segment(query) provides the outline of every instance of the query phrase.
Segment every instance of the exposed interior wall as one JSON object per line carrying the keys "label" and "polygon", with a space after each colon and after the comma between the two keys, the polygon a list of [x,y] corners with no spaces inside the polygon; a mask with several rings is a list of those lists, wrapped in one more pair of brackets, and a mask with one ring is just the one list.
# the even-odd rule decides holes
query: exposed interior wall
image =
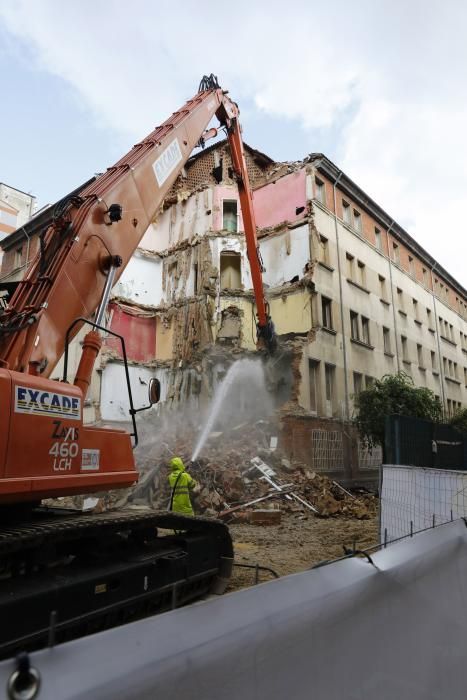
{"label": "exposed interior wall", "polygon": [[[156,357],[156,320],[154,316],[147,317],[142,310],[138,312],[137,308],[128,306],[123,307],[117,303],[110,303],[109,308],[109,322],[107,326],[110,330],[124,337],[126,354],[129,361],[142,362],[150,362]],[[106,347],[111,348],[118,357],[123,357],[121,341],[110,335],[105,340]]]}
{"label": "exposed interior wall", "polygon": [[285,228],[274,235],[260,240],[260,249],[265,269],[263,276],[264,284],[270,287],[281,286],[293,280],[297,281],[303,276],[305,267],[310,260],[310,232],[308,222],[294,229]]}
{"label": "exposed interior wall", "polygon": [[274,320],[276,331],[279,335],[284,335],[292,333],[298,333],[305,334],[309,332],[312,326],[312,304],[310,290],[299,288],[296,292],[273,298],[270,302],[271,316]]}
{"label": "exposed interior wall", "polygon": [[242,262],[241,258],[241,254],[236,252],[223,250],[220,254],[220,286],[221,290],[230,289],[241,289],[241,266]]}
{"label": "exposed interior wall", "polygon": [[253,197],[257,226],[262,229],[276,226],[284,222],[293,222],[303,217],[306,207],[306,199],[305,168],[301,168],[255,190]]}

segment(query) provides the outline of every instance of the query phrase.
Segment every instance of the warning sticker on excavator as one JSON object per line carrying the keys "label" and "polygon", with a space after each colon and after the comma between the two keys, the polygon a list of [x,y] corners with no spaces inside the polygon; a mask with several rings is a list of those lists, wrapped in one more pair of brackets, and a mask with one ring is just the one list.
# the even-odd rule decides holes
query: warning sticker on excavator
{"label": "warning sticker on excavator", "polygon": [[79,397],[33,389],[29,387],[15,386],[15,412],[52,417],[57,417],[69,419],[80,420],[81,416],[81,400]]}
{"label": "warning sticker on excavator", "polygon": [[83,448],[82,451],[81,467],[81,471],[95,471],[99,470],[100,464],[100,449],[91,449]]}
{"label": "warning sticker on excavator", "polygon": [[153,166],[154,172],[159,186],[162,186],[163,184],[176,167],[182,160],[182,155],[178,140],[179,139],[174,139],[157,159]]}

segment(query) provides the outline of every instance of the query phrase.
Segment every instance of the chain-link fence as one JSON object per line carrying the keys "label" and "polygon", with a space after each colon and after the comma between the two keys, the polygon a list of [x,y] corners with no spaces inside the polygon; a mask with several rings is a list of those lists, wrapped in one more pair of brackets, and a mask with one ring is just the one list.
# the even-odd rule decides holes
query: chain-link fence
{"label": "chain-link fence", "polygon": [[382,477],[380,501],[380,537],[382,542],[405,536],[426,528],[467,516],[467,473],[459,471],[396,465],[383,465],[382,470]]}

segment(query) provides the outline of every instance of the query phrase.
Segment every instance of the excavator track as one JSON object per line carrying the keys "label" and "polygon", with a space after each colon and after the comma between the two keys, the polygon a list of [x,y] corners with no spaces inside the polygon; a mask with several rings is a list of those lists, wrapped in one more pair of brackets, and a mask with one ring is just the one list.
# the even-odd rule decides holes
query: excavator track
{"label": "excavator track", "polygon": [[38,508],[30,516],[15,524],[0,527],[0,658],[6,658],[20,651],[27,651],[79,637],[174,608],[213,593],[223,593],[230,577],[233,561],[233,548],[228,528],[219,521],[164,512],[130,510],[97,514],[86,514],[63,510]]}

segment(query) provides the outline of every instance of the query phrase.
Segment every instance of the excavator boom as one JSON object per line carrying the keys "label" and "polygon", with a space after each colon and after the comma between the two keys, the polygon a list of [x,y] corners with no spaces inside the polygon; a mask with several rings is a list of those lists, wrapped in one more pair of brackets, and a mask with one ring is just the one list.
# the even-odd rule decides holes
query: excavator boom
{"label": "excavator boom", "polygon": [[[198,94],[108,170],[77,193],[54,206],[52,221],[40,234],[40,252],[0,319],[0,613],[5,623],[0,631],[0,656],[45,644],[50,616],[58,616],[59,625],[54,628],[58,641],[174,607],[206,594],[225,590],[233,562],[233,545],[227,528],[222,522],[167,513],[123,511],[86,515],[34,507],[43,499],[128,487],[138,479],[129,432],[83,424],[83,406],[105,324],[105,311],[109,295],[194,148],[218,132],[206,129],[215,114],[227,132],[240,196],[257,310],[258,345],[272,349],[276,338],[264,295],[254,213],[236,105],[219,86],[214,75],[203,79]],[[67,345],[85,323],[93,327],[84,339],[80,363],[72,386],[66,381]],[[65,350],[64,382],[49,378]],[[123,340],[122,347],[135,437],[136,425]],[[158,536],[157,527],[176,534]]]}
{"label": "excavator boom", "polygon": [[[66,332],[76,318],[92,318],[102,298],[107,276],[114,260],[118,258],[120,262],[113,276],[113,284],[117,282],[144,234],[155,218],[165,197],[196,146],[203,141],[203,133],[215,114],[227,130],[238,182],[257,308],[259,327],[268,327],[268,321],[257,249],[254,213],[238,119],[238,107],[218,85],[213,76],[203,79],[198,94],[122,158],[76,196],[63,203],[54,213],[53,223],[40,236],[40,253],[15,293],[7,310],[0,319],[0,361],[5,368],[49,377],[63,353]],[[81,324],[75,324],[73,335],[78,332]]]}

